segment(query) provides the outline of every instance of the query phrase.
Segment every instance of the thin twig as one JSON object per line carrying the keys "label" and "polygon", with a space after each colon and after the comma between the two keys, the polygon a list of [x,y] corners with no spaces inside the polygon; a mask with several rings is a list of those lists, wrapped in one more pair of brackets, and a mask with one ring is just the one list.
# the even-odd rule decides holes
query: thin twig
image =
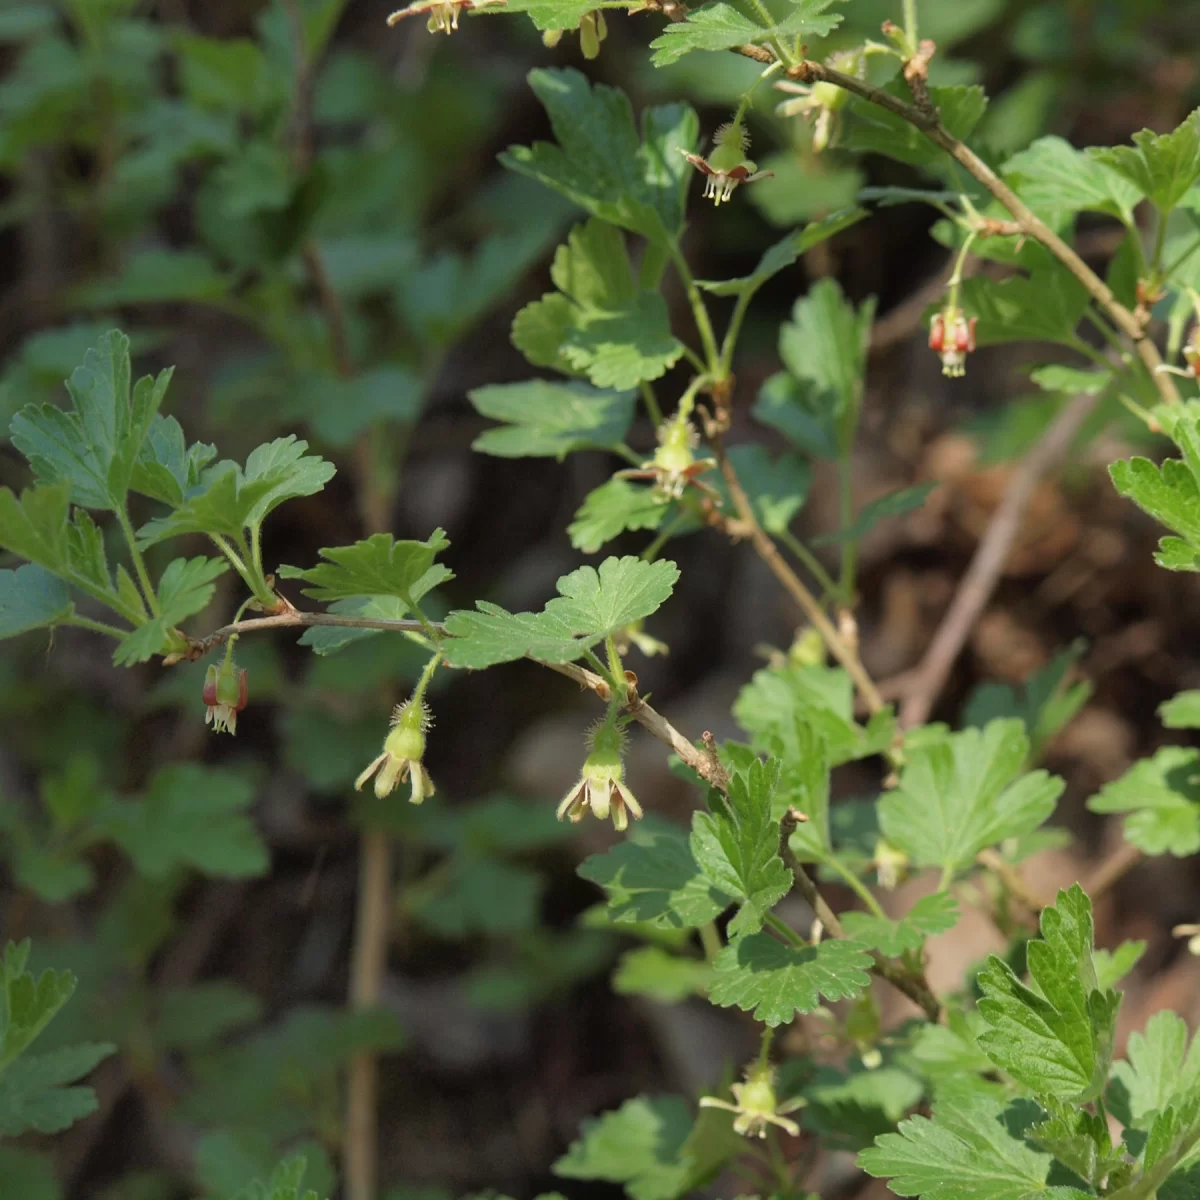
{"label": "thin twig", "polygon": [[712,438],[712,444],[741,525],[759,555],[821,636],[832,654],[850,675],[870,712],[875,713],[884,708],[884,702],[875,684],[863,666],[855,647],[847,642],[826,614],[817,599],[790,567],[771,538],[762,527],[726,453],[721,438]]}
{"label": "thin twig", "polygon": [[1074,398],[1055,419],[1037,445],[1018,466],[941,623],[919,666],[910,675],[911,684],[900,711],[900,724],[906,728],[924,723],[975,623],[994,592],[1036,484],[1060,461],[1099,398],[1094,395],[1081,395]]}
{"label": "thin twig", "polygon": [[964,143],[948,132],[934,112],[927,112],[857,78],[817,62],[807,60],[787,69],[788,76],[805,82],[830,82],[894,114],[913,126],[953,157],[1009,211],[1022,233],[1039,241],[1071,272],[1122,333],[1130,339],[1166,403],[1179,404],[1179,394],[1169,375],[1157,369],[1163,365],[1157,346],[1147,333],[1146,326],[1135,314],[1119,302],[1109,287],[1084,261],[1077,252],[1042,221],[997,174]]}
{"label": "thin twig", "polygon": [[1082,885],[1094,904],[1106,892],[1110,889],[1134,867],[1140,863],[1144,857],[1142,851],[1128,842],[1124,842],[1099,865]]}
{"label": "thin twig", "polygon": [[[780,853],[785,865],[792,872],[795,886],[806,900],[828,934],[835,939],[846,939],[846,931],[790,847],[790,837],[802,819],[802,815],[790,807],[782,819],[780,829]],[[900,991],[920,1007],[933,1022],[939,1021],[942,1013],[941,1006],[920,969],[910,970],[900,963],[872,951],[872,972]]]}

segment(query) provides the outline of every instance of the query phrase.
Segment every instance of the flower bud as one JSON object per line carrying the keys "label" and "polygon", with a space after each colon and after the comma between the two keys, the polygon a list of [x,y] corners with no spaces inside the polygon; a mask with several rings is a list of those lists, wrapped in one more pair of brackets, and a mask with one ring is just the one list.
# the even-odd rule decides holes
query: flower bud
{"label": "flower bud", "polygon": [[928,346],[941,357],[944,375],[951,377],[962,377],[965,373],[966,355],[976,349],[976,317],[967,318],[955,305],[948,305],[945,310],[936,314],[931,321]]}

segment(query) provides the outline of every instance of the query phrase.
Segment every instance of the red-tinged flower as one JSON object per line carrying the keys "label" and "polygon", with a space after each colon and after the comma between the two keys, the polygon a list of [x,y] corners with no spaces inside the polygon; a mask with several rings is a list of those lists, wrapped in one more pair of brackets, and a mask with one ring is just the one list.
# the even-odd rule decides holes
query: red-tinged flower
{"label": "red-tinged flower", "polygon": [[717,205],[729,199],[738,185],[774,175],[769,171],[759,172],[754,162],[745,157],[749,147],[749,135],[739,119],[720,126],[714,135],[713,149],[707,158],[680,150],[689,163],[707,177],[703,196],[714,200]]}
{"label": "red-tinged flower", "polygon": [[449,34],[458,28],[459,17],[462,10],[475,10],[488,6],[505,5],[507,0],[418,0],[405,8],[393,12],[387,19],[387,25],[393,26],[405,18],[416,15],[427,15],[427,27],[430,32],[442,32]]}
{"label": "red-tinged flower", "polygon": [[611,817],[614,827],[620,832],[627,828],[630,813],[636,820],[642,817],[644,811],[623,780],[623,735],[613,722],[606,719],[590,734],[591,750],[583,766],[580,779],[567,793],[557,809],[557,818],[580,822],[588,811],[601,820]]}
{"label": "red-tinged flower", "polygon": [[203,700],[207,708],[205,719],[206,724],[212,724],[215,732],[227,732],[236,735],[237,714],[246,707],[248,700],[247,671],[243,668],[239,669],[228,657],[219,667],[214,663],[207,668],[203,694]]}
{"label": "red-tinged flower", "polygon": [[385,740],[383,751],[356,779],[355,788],[360,791],[369,778],[375,776],[374,789],[377,797],[382,798],[388,795],[401,783],[411,778],[410,803],[421,804],[426,797],[435,794],[435,787],[422,761],[426,744],[425,734],[430,724],[430,715],[427,707],[422,700],[410,699],[394,709],[391,721],[391,731]]}
{"label": "red-tinged flower", "polygon": [[962,377],[965,373],[966,355],[976,349],[976,317],[967,318],[957,306],[949,306],[942,312],[937,313],[931,322],[928,347],[940,355],[943,366],[943,374],[950,377]]}

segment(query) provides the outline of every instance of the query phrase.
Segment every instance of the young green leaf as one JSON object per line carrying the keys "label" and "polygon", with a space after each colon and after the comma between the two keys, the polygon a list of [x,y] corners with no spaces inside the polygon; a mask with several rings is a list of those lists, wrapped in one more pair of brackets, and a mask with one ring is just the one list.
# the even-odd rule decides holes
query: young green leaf
{"label": "young green leaf", "polygon": [[981,1094],[957,1091],[936,1105],[933,1119],[915,1115],[900,1124],[898,1132],[880,1135],[875,1146],[860,1153],[857,1164],[871,1176],[888,1179],[891,1190],[903,1197],[921,1196],[924,1200],[1029,1200],[1034,1196],[1051,1194],[1058,1200],[1085,1200],[1091,1194],[1075,1187],[1049,1184],[1056,1165],[1051,1155],[1031,1146],[1022,1135],[1040,1117],[1040,1109],[1026,1101],[1013,1101]]}
{"label": "young green leaf", "polygon": [[812,248],[856,224],[869,215],[866,209],[854,206],[841,209],[792,232],[764,252],[753,272],[748,276],[722,281],[697,281],[697,286],[717,296],[739,296],[745,304],[769,279],[793,264]]}
{"label": "young green leaf", "polygon": [[799,724],[807,725],[824,741],[830,767],[881,752],[890,744],[892,725],[890,709],[863,728],[853,721],[853,683],[842,669],[819,666],[785,667],[760,669],[738,693],[732,712],[739,725],[752,735],[754,747],[782,756],[785,770],[800,757],[793,750]]}
{"label": "young green leaf", "polygon": [[567,530],[573,547],[585,553],[595,553],[606,543],[626,531],[658,529],[669,507],[662,496],[649,487],[634,485],[623,479],[611,479],[590,492]]}
{"label": "young green leaf", "polygon": [[1170,853],[1180,858],[1200,851],[1200,750],[1179,746],[1161,747],[1152,757],[1137,761],[1123,776],[1105,785],[1098,794],[1089,799],[1087,806],[1091,811],[1106,813],[1129,813],[1124,826],[1124,835],[1128,842],[1150,856]]}
{"label": "young green leaf", "polygon": [[1068,672],[1086,650],[1086,642],[1080,640],[1055,655],[1048,664],[1017,689],[1007,684],[986,683],[979,685],[969,696],[963,715],[963,724],[981,728],[996,718],[1017,717],[1023,722],[1031,740],[1031,760],[1036,761],[1040,749],[1070,721],[1091,695],[1092,686],[1086,679],[1067,687],[1065,681]]}
{"label": "young green leaf", "polygon": [[140,873],[159,878],[180,867],[191,867],[214,877],[241,878],[264,874],[269,865],[268,853],[246,812],[254,797],[254,788],[234,772],[185,763],[166,767],[155,773],[144,796],[135,800],[113,801],[97,815],[97,824],[131,856]]}
{"label": "young green leaf", "polygon": [[834,544],[860,540],[882,520],[902,515],[920,508],[937,485],[933,483],[923,483],[889,493],[865,505],[850,526],[837,532],[818,536],[811,539],[811,545]]}
{"label": "young green leaf", "polygon": [[698,136],[698,119],[689,106],[671,105],[645,110],[640,140],[628,100],[624,93],[603,85],[592,86],[579,71],[540,69],[530,72],[529,83],[546,108],[558,145],[539,142],[530,147],[514,146],[499,157],[502,164],[557,191],[593,215],[661,244],[678,236],[683,226],[686,186],[691,168],[678,150],[693,150]]}
{"label": "young green leaf", "polygon": [[1177,694],[1175,697],[1159,706],[1159,713],[1165,727],[1176,729],[1185,728],[1189,729],[1200,728],[1200,690],[1189,690]]}
{"label": "young green leaf", "polygon": [[683,353],[683,345],[672,335],[666,301],[659,292],[640,289],[634,279],[621,232],[614,226],[595,218],[573,229],[566,245],[559,246],[550,272],[558,291],[528,305],[514,318],[513,342],[535,366],[566,367],[566,373],[585,373],[595,386],[629,390],[639,383],[659,378]]}
{"label": "young green leaf", "polygon": [[171,368],[154,379],[145,377],[132,386],[128,337],[113,330],[85,355],[83,364],[73,372],[66,384],[73,403],[69,410],[47,405],[26,407],[12,420],[12,441],[29,461],[37,480],[45,484],[69,483],[72,502],[88,507],[122,512],[142,447],[171,379]]}
{"label": "young green leaf", "polygon": [[146,547],[172,537],[190,533],[200,533],[235,538],[243,537],[243,530],[259,527],[267,515],[287,499],[311,495],[320,491],[336,472],[335,466],[318,457],[306,455],[307,442],[290,435],[259,447],[249,455],[244,468],[229,460],[218,462],[202,472],[200,482],[168,516],[151,520],[138,531],[139,545]]}
{"label": "young green leaf", "polygon": [[333,601],[365,596],[386,596],[399,598],[410,612],[431,589],[454,578],[449,569],[435,562],[435,557],[449,547],[450,543],[441,529],[435,529],[425,541],[395,540],[390,534],[380,533],[346,547],[324,548],[318,552],[326,561],[306,570],[284,565],[279,570],[281,577],[305,580],[310,586],[303,589],[304,594],[318,600]]}
{"label": "young green leaf", "polygon": [[791,889],[794,878],[779,856],[780,821],[773,816],[773,796],[779,780],[778,763],[767,764],[756,759],[747,771],[732,774],[727,798],[711,792],[712,813],[695,813],[690,845],[700,869],[720,890],[740,901],[740,909],[730,922],[727,930],[731,938],[760,931],[766,915]]}
{"label": "young green leaf", "polygon": [[150,424],[140,452],[131,472],[130,489],[176,508],[200,484],[202,473],[217,455],[216,446],[199,443],[187,446],[182,428],[176,419],[158,414]]}
{"label": "young green leaf", "polygon": [[75,976],[68,971],[46,970],[36,977],[26,969],[31,947],[31,942],[27,939],[18,944],[8,943],[0,962],[0,1070],[4,1071],[38,1036],[71,996],[76,986]]}
{"label": "young green leaf", "polygon": [[1098,1190],[1102,1183],[1117,1172],[1127,1170],[1126,1149],[1123,1142],[1114,1147],[1105,1117],[1098,1113],[1093,1113],[1053,1097],[1043,1096],[1038,1099],[1051,1115],[1047,1119],[1029,1127],[1025,1134],[1029,1141],[1047,1151]]}
{"label": "young green leaf", "polygon": [[1126,940],[1119,945],[1115,951],[1095,949],[1094,956],[1098,987],[1103,991],[1112,988],[1133,970],[1145,952],[1147,945],[1143,940]]}
{"label": "young green leaf", "polygon": [[1190,1048],[1188,1026],[1176,1013],[1164,1009],[1152,1015],[1142,1032],[1131,1032],[1126,1051],[1127,1059],[1113,1063],[1112,1074],[1114,1086],[1109,1090],[1122,1121],[1144,1131],[1150,1130],[1156,1115],[1169,1107],[1178,1105],[1200,1086],[1200,1040],[1193,1039]]}
{"label": "young green leaf", "polygon": [[701,7],[690,11],[686,20],[669,24],[651,46],[656,52],[651,61],[657,66],[666,66],[693,51],[722,51],[744,44],[758,44],[781,38],[789,41],[796,38],[825,37],[844,19],[841,13],[828,11],[837,0],[798,0],[784,16],[770,24],[747,16],[724,0],[711,0]]}
{"label": "young green leaf", "polygon": [[27,1055],[0,1071],[0,1136],[18,1136],[29,1131],[47,1134],[60,1132],[96,1110],[97,1100],[94,1089],[84,1086],[70,1086],[92,1071],[96,1065],[116,1051],[117,1046],[107,1043],[75,1045],[39,1055]]}
{"label": "young green leaf", "polygon": [[692,1118],[686,1103],[680,1096],[639,1097],[626,1101],[618,1110],[582,1122],[579,1137],[553,1167],[554,1173],[563,1178],[606,1181],[623,1185],[632,1200],[674,1200],[685,1193],[688,1180],[687,1162],[681,1159],[681,1152],[692,1128]]}
{"label": "young green leaf", "polygon": [[67,586],[62,580],[41,566],[29,564],[14,570],[0,570],[0,639],[13,637],[37,628],[52,627],[67,620],[73,615],[74,609]]}
{"label": "young green leaf", "polygon": [[711,921],[735,901],[705,876],[686,837],[680,830],[648,820],[605,853],[589,857],[578,867],[578,875],[605,888],[612,922],[622,926],[643,921],[663,930],[696,927]]}
{"label": "young green leaf", "polygon": [[673,954],[659,946],[643,946],[627,952],[622,957],[611,979],[613,990],[621,995],[641,995],[664,1004],[679,1003],[693,996],[704,995],[712,979],[712,967],[703,960]]}
{"label": "young green leaf", "polygon": [[1037,829],[1052,813],[1064,782],[1042,771],[1022,774],[1030,745],[1019,720],[993,720],[982,730],[972,729],[923,741],[909,748],[898,788],[883,795],[878,802],[881,831],[890,843],[907,854],[915,866],[937,866],[950,873],[969,864],[981,849]]}
{"label": "young green leaf", "polygon": [[118,645],[113,656],[115,664],[127,666],[146,661],[163,649],[164,641],[172,628],[187,618],[204,610],[211,601],[215,591],[215,580],[229,568],[224,559],[210,559],[202,556],[191,559],[175,559],[167,566],[159,580],[157,591],[161,612],[160,616],[141,625]]}
{"label": "young green leaf", "polygon": [[954,927],[960,915],[957,903],[947,891],[920,898],[904,917],[896,920],[856,911],[841,914],[842,923],[848,937],[889,957],[897,957],[905,951],[919,951],[927,937],[944,932]]}
{"label": "young green leaf", "polygon": [[723,948],[713,963],[717,974],[710,990],[710,1001],[720,1006],[737,1006],[772,1027],[791,1021],[797,1013],[811,1012],[819,1006],[821,997],[832,1001],[856,996],[869,985],[870,958],[865,947],[851,941],[823,941],[814,946],[799,947],[785,944],[765,933],[750,934]]}
{"label": "young green leaf", "polygon": [[525,382],[476,388],[467,396],[480,415],[505,423],[499,427],[486,430],[471,445],[476,451],[502,457],[554,457],[562,460],[568,454],[581,449],[611,449],[622,442],[633,419],[634,393],[598,390],[581,383],[560,383],[544,380],[530,380]]}
{"label": "young green leaf", "polygon": [[979,1036],[979,1045],[996,1064],[1039,1095],[1054,1096],[1076,1105],[1092,1102],[1104,1089],[1112,1057],[1119,993],[1099,990],[1093,954],[1092,904],[1078,884],[1058,894],[1056,904],[1041,913],[1041,937],[1027,946],[1028,971],[1034,987],[1025,986],[1006,962],[993,955],[978,980],[983,996],[977,1009],[992,1028]]}
{"label": "young green leaf", "polygon": [[599,642],[656,611],[671,594],[679,573],[675,564],[667,559],[649,563],[633,556],[607,558],[596,568],[584,566],[556,581],[560,595],[548,602],[543,612],[511,614],[498,606],[480,600],[475,611],[455,611],[446,619],[445,630],[450,636],[443,644],[447,663],[477,669],[528,656],[559,663],[574,661]]}
{"label": "young green leaf", "polygon": [[1200,109],[1191,113],[1171,134],[1157,134],[1147,128],[1133,135],[1133,145],[1108,148],[1094,147],[1087,151],[1092,158],[1127,179],[1165,215],[1180,202],[1184,195],[1200,178]]}
{"label": "young green leaf", "polygon": [[273,1171],[269,1180],[265,1183],[257,1180],[241,1192],[234,1196],[231,1200],[321,1200],[317,1192],[308,1188],[302,1195],[300,1189],[304,1180],[308,1164],[304,1157],[294,1157],[284,1161]]}

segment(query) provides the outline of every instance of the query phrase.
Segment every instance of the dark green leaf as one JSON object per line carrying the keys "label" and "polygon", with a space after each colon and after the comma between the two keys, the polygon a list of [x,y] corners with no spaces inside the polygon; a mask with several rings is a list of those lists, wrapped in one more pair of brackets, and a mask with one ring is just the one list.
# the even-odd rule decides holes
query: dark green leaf
{"label": "dark green leaf", "polygon": [[827,11],[837,0],[801,0],[791,5],[785,16],[768,25],[756,17],[752,19],[724,0],[711,0],[701,7],[691,11],[685,21],[670,23],[650,47],[657,52],[652,59],[655,66],[666,66],[692,51],[718,51],[730,49],[745,43],[756,44],[782,38],[786,41],[797,38],[825,37],[842,22],[842,13]]}
{"label": "dark green leaf", "polygon": [[36,977],[26,969],[31,945],[27,939],[18,944],[9,942],[0,961],[0,1065],[0,1071],[6,1070],[38,1036],[71,996],[76,986],[76,978],[68,971],[45,970]]}
{"label": "dark green leaf", "polygon": [[815,946],[801,947],[786,945],[764,932],[743,937],[721,950],[714,962],[717,975],[710,990],[710,1000],[720,1006],[735,1006],[753,1013],[755,1019],[773,1027],[791,1021],[797,1013],[811,1012],[819,1006],[821,997],[831,1001],[859,995],[869,984],[870,958],[865,947],[849,941],[824,941]]}
{"label": "dark green leaf", "polygon": [[170,630],[188,617],[205,610],[215,593],[215,580],[229,568],[225,559],[196,558],[189,560],[176,558],[165,569],[157,585],[161,616],[142,625],[119,644],[113,655],[115,664],[127,666],[148,660],[162,649],[164,641]]}
{"label": "dark green leaf", "polygon": [[813,545],[832,544],[859,540],[872,530],[879,521],[890,517],[901,516],[922,506],[930,493],[936,487],[936,483],[924,483],[889,493],[869,503],[862,508],[851,526],[832,534],[821,535],[810,540]]}
{"label": "dark green leaf", "polygon": [[589,493],[567,530],[573,547],[585,553],[595,553],[606,543],[626,531],[658,529],[670,505],[651,487],[634,485],[622,479],[611,479]]}
{"label": "dark green leaf", "polygon": [[1129,221],[1140,196],[1139,190],[1111,168],[1055,135],[1040,138],[1005,162],[1003,172],[1006,181],[1017,190],[1022,200],[1055,227],[1079,211],[1097,211]]}
{"label": "dark green leaf", "polygon": [[[879,105],[855,98],[848,105],[852,120],[845,132],[841,144],[853,150],[878,153],[918,167],[941,165],[945,153],[911,124]],[[988,102],[983,89],[977,86],[929,87],[930,99],[939,112],[942,125],[957,139],[966,140],[983,115]],[[906,103],[912,104],[911,94],[904,80],[898,77],[883,87],[885,92]]]}
{"label": "dark green leaf", "polygon": [[1089,152],[1093,159],[1132,182],[1165,216],[1200,178],[1200,109],[1192,113],[1170,134],[1157,134],[1147,128],[1133,135],[1133,147],[1091,148]]}
{"label": "dark green leaf", "polygon": [[104,1043],[79,1045],[37,1055],[27,1055],[0,1071],[0,1136],[17,1136],[29,1131],[47,1134],[60,1132],[94,1111],[98,1104],[92,1087],[70,1086],[89,1073],[101,1061],[117,1051],[115,1045]]}
{"label": "dark green leaf", "polygon": [[12,570],[0,570],[0,638],[12,637],[36,628],[51,627],[68,619],[75,611],[67,587],[63,581],[40,566],[31,564]]}

